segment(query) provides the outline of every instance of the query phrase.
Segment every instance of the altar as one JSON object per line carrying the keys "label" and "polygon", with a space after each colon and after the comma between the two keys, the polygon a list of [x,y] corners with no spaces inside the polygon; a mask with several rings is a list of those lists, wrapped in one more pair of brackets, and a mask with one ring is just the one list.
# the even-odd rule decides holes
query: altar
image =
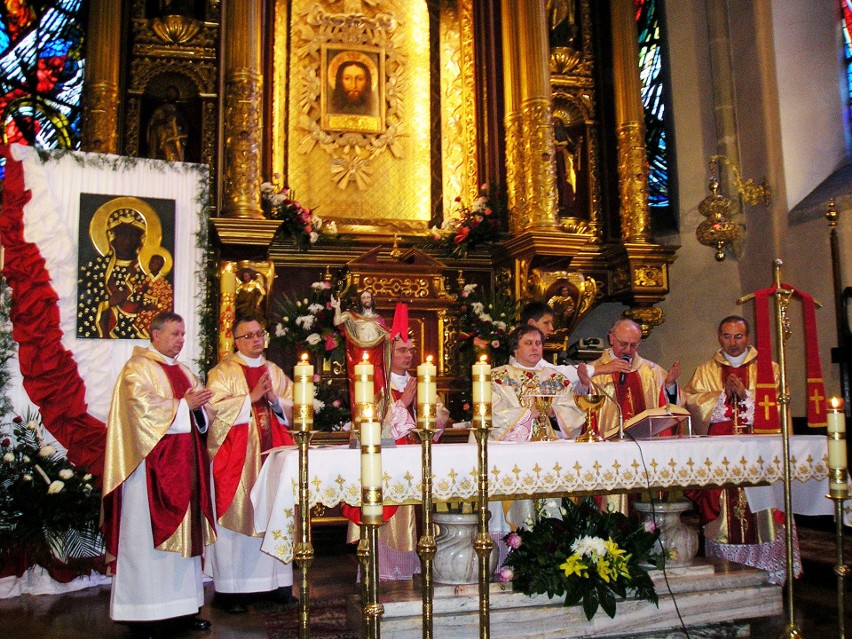
{"label": "altar", "polygon": [[[755,510],[780,505],[772,485],[783,481],[782,440],[780,436],[750,435],[722,437],[699,437],[581,444],[569,441],[517,443],[488,442],[490,497],[497,499],[623,492],[652,489],[748,486],[747,495]],[[262,550],[288,563],[293,559],[296,507],[298,503],[298,455],[295,447],[284,447],[270,451],[251,494],[255,510],[255,529],[263,534]],[[310,507],[320,504],[330,508],[342,502],[360,506],[360,450],[339,446],[313,446],[309,451]],[[826,498],[828,465],[825,436],[791,436],[790,441],[794,512],[807,515],[832,514],[832,502]],[[476,497],[476,446],[471,443],[433,446],[433,497],[435,501],[473,501]],[[419,446],[401,446],[382,449],[384,503],[389,504],[413,504],[421,502],[421,451]]]}

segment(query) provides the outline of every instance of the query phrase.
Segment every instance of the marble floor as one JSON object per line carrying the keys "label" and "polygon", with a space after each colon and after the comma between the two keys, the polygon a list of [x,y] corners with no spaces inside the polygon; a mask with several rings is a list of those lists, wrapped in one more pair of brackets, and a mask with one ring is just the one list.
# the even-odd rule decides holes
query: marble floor
{"label": "marble floor", "polygon": [[[81,639],[86,638],[129,639],[130,635],[126,628],[109,621],[109,590],[106,586],[62,595],[24,596],[0,601],[1,639]],[[795,603],[795,618],[803,639],[821,639],[838,636],[836,581],[831,565],[825,561],[817,563],[805,559],[805,576],[794,585]],[[356,592],[355,583],[357,563],[353,550],[343,544],[338,533],[330,531],[316,535],[315,541],[317,556],[312,569],[312,596],[320,597],[341,596]],[[199,639],[265,639],[263,618],[252,608],[244,615],[229,615],[211,606],[212,584],[206,587],[206,604],[201,615],[213,623],[210,631],[190,635]],[[787,618],[786,614],[754,621],[751,626],[751,636],[758,639],[778,639],[784,630]],[[849,610],[852,603],[846,598],[846,626],[852,633],[852,615]],[[383,591],[412,587],[406,584],[383,584]],[[826,557],[833,558],[834,546],[829,543],[825,549]],[[672,634],[672,638],[687,636]]]}

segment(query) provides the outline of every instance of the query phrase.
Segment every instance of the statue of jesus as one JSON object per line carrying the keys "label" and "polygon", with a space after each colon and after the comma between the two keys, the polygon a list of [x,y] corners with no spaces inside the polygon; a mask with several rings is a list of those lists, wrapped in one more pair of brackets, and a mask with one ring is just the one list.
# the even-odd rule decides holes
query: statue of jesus
{"label": "statue of jesus", "polygon": [[375,312],[373,294],[368,290],[364,290],[359,295],[360,305],[357,311],[353,310],[341,311],[340,300],[332,296],[331,304],[335,311],[333,322],[344,333],[346,340],[347,371],[349,382],[350,402],[354,396],[354,378],[355,366],[362,361],[365,352],[374,368],[374,390],[377,395],[385,386],[389,355],[387,345],[390,331],[384,319]]}

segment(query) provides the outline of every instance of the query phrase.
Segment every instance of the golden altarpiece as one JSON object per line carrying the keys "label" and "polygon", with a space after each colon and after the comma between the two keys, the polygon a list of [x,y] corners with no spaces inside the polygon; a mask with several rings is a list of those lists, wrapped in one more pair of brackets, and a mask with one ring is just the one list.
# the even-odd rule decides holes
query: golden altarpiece
{"label": "golden altarpiece", "polygon": [[[283,293],[300,298],[324,273],[374,291],[378,310],[388,316],[398,300],[410,303],[422,353],[435,353],[444,386],[454,373],[453,283],[460,280],[503,289],[522,301],[537,299],[560,305],[560,344],[588,311],[600,303],[618,301],[646,332],[664,320],[657,304],[668,292],[668,270],[676,249],[653,243],[647,193],[647,168],[633,4],[630,0],[549,2],[533,0],[140,0],[131,3],[91,0],[91,44],[85,98],[84,149],[202,163],[212,166],[215,212],[212,221],[221,265],[221,327],[232,319],[239,278],[272,301]],[[429,232],[454,210],[456,198],[472,202],[483,183],[505,196],[504,240],[461,257],[448,257]],[[321,241],[303,253],[262,213],[260,184],[276,176],[323,218],[337,222],[337,240]],[[344,68],[362,74],[360,106],[340,100]],[[220,351],[230,347],[228,330],[222,328]],[[262,310],[274,314],[274,302]]]}

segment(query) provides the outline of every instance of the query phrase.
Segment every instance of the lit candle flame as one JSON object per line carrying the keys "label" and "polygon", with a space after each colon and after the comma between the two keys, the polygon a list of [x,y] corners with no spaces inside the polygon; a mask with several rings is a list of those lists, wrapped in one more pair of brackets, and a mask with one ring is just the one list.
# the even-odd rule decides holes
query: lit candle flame
{"label": "lit candle flame", "polygon": [[369,356],[367,352],[365,350],[362,354],[362,361],[365,362],[369,361]]}
{"label": "lit candle flame", "polygon": [[426,360],[428,363],[432,363],[433,359],[433,357],[432,355],[428,355],[426,358]]}
{"label": "lit candle flame", "polygon": [[483,363],[487,362],[488,358],[488,356],[486,355],[481,355],[480,358],[480,362],[484,362]]}
{"label": "lit candle flame", "polygon": [[300,360],[303,362],[307,362],[309,357],[310,356],[306,353],[302,353],[300,357]]}
{"label": "lit candle flame", "polygon": [[842,410],[844,407],[844,401],[838,397],[834,396],[829,399],[829,403],[832,410]]}

